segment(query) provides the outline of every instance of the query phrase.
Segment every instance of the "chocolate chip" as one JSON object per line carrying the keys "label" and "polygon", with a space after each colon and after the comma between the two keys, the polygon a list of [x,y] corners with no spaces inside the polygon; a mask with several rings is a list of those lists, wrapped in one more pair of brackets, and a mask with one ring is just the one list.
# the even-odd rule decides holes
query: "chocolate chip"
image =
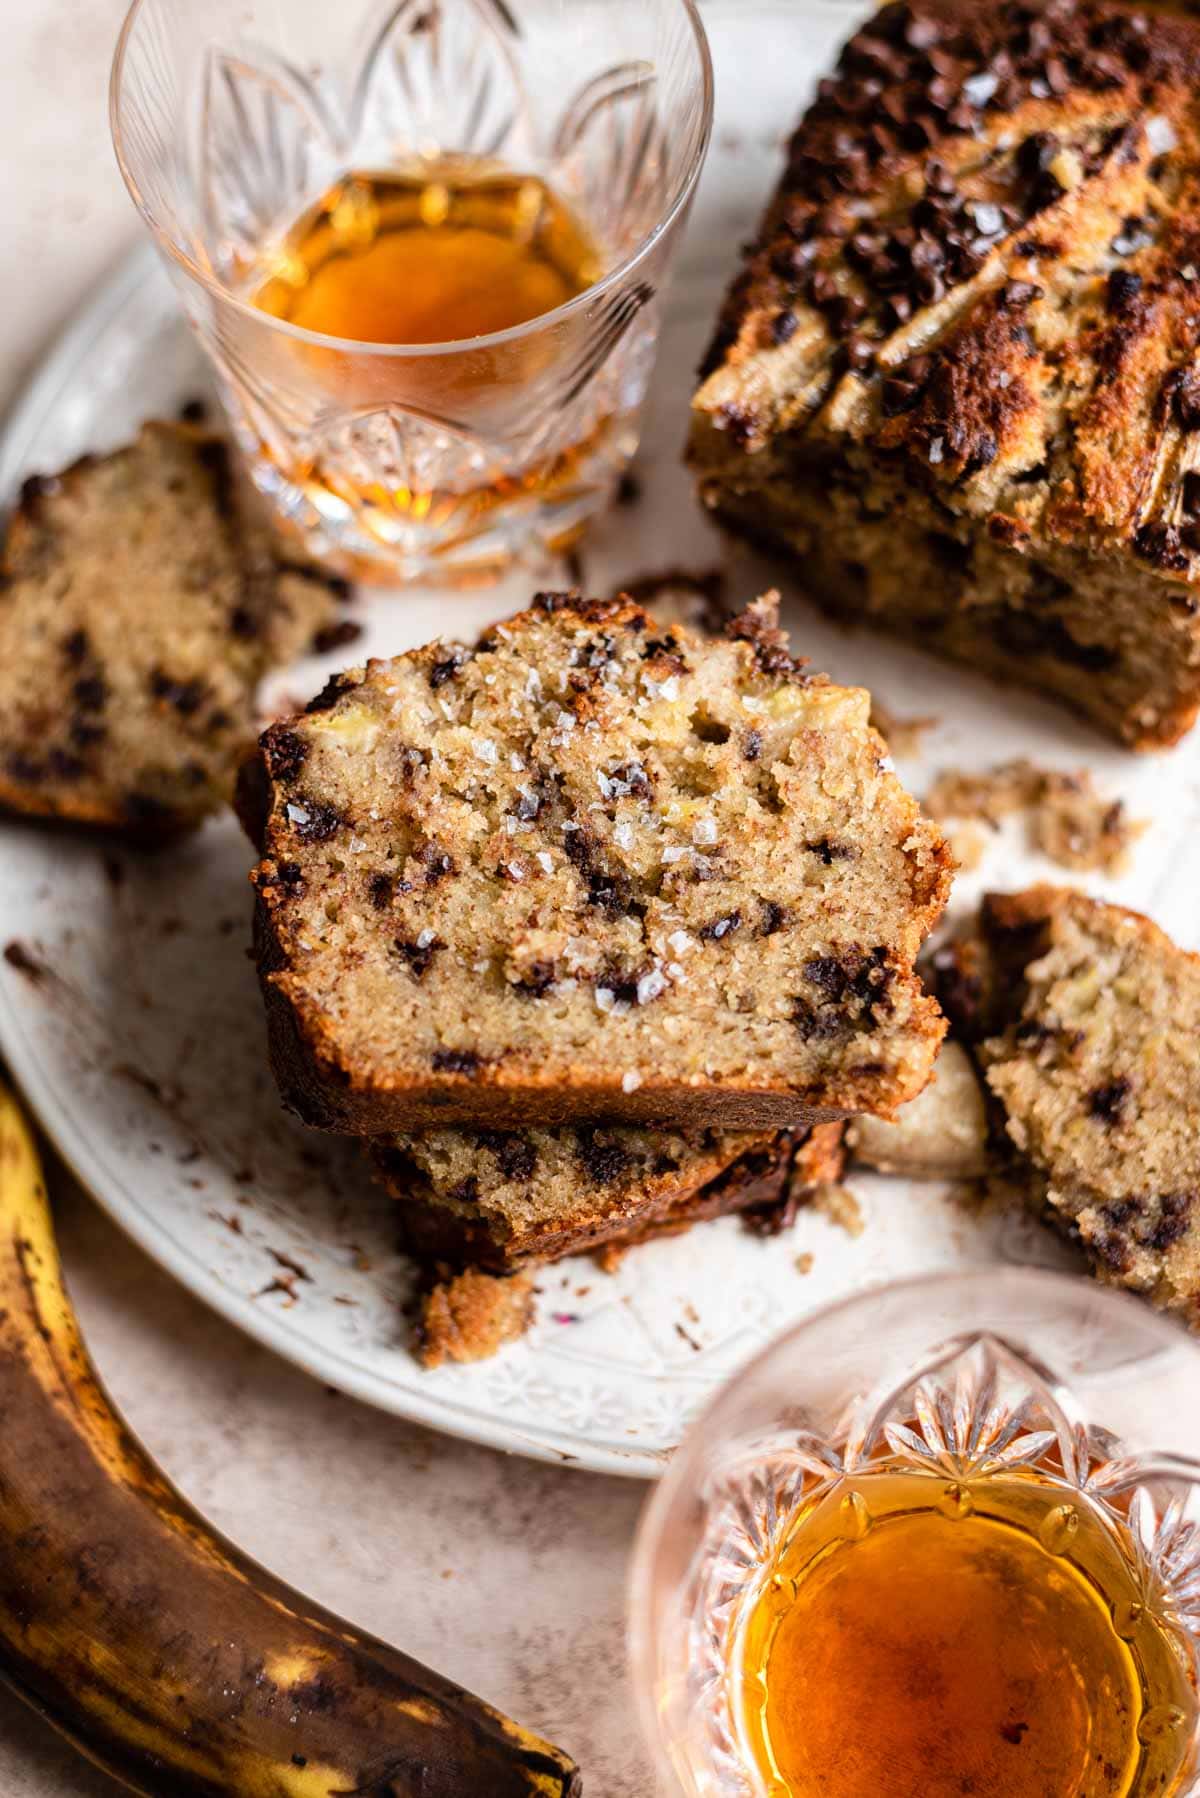
{"label": "chocolate chip", "polygon": [[805,843],[806,850],[818,856],[825,866],[832,866],[835,861],[851,861],[857,859],[858,851],[853,845],[838,842],[827,837]]}
{"label": "chocolate chip", "polygon": [[392,877],[382,872],[374,872],[368,879],[367,888],[370,901],[375,910],[384,910],[390,905],[394,892],[394,883]]}
{"label": "chocolate chip", "polygon": [[[344,820],[335,806],[307,799],[298,802],[292,802],[287,808],[290,821],[301,840],[308,842],[327,841],[343,826]],[[301,816],[292,816],[298,812]]]}
{"label": "chocolate chip", "polygon": [[360,638],[363,633],[362,625],[352,620],[344,620],[318,629],[313,641],[315,653],[324,654],[346,646]]}
{"label": "chocolate chip", "polygon": [[449,1048],[435,1050],[432,1059],[433,1071],[469,1076],[474,1075],[482,1064],[480,1056],[473,1051]]}
{"label": "chocolate chip", "polygon": [[804,1041],[831,1039],[843,1034],[846,1027],[839,1014],[815,1008],[807,999],[797,996],[792,1001],[788,1019]]}
{"label": "chocolate chip", "polygon": [[771,333],[775,343],[781,345],[786,344],[795,334],[799,324],[799,320],[794,312],[789,309],[781,312],[774,318],[771,328]]}
{"label": "chocolate chip", "polygon": [[1141,275],[1124,269],[1117,269],[1110,272],[1107,282],[1107,303],[1110,310],[1117,311],[1125,309],[1137,298],[1143,288],[1143,279]]}
{"label": "chocolate chip", "polygon": [[1195,1191],[1166,1194],[1160,1200],[1160,1212],[1159,1221],[1146,1239],[1148,1246],[1160,1252],[1164,1251],[1182,1238],[1187,1232],[1192,1211],[1198,1199]]}
{"label": "chocolate chip", "polygon": [[258,622],[248,608],[243,605],[237,605],[231,609],[229,616],[229,627],[232,634],[241,640],[252,640],[260,634]]}
{"label": "chocolate chip", "polygon": [[787,913],[784,907],[775,902],[763,900],[758,929],[758,934],[763,937],[771,936],[783,928],[787,920]]}
{"label": "chocolate chip", "polygon": [[532,997],[540,997],[554,986],[557,978],[556,964],[550,959],[541,959],[532,963],[519,979],[513,983],[518,991]]}
{"label": "chocolate chip", "polygon": [[415,979],[419,981],[427,971],[435,953],[446,946],[443,941],[433,937],[426,941],[397,937],[394,941],[395,947],[406,962],[413,974]]}
{"label": "chocolate chip", "polygon": [[426,886],[433,886],[457,872],[456,865],[451,856],[434,842],[428,842],[423,845],[418,853],[418,858],[424,868]]}
{"label": "chocolate chip", "polygon": [[72,632],[63,640],[62,647],[65,656],[69,663],[77,666],[84,661],[89,652],[90,646],[89,639],[86,631],[81,628]]}
{"label": "chocolate chip", "polygon": [[[470,653],[464,646],[454,646],[449,654],[435,662],[429,672],[429,685],[435,691],[455,677],[459,671],[470,658]],[[539,595],[540,601],[561,596]],[[548,609],[544,605],[539,609]]]}
{"label": "chocolate chip", "polygon": [[744,735],[742,741],[742,754],[744,759],[751,762],[756,762],[761,756],[763,744],[761,732],[756,729],[750,729]]}
{"label": "chocolate chip", "polygon": [[308,885],[299,861],[281,861],[275,871],[275,880],[272,885],[281,886],[290,899],[302,899],[308,890]]}
{"label": "chocolate chip", "polygon": [[509,1180],[529,1180],[535,1172],[538,1158],[534,1143],[529,1137],[521,1134],[489,1130],[480,1130],[479,1135],[481,1143],[494,1155],[505,1178]]}
{"label": "chocolate chip", "polygon": [[1172,401],[1176,418],[1184,430],[1189,432],[1200,430],[1200,374],[1191,368],[1176,370],[1168,379],[1165,389]]}
{"label": "chocolate chip", "polygon": [[738,930],[742,922],[742,913],[736,909],[730,913],[704,924],[697,933],[702,941],[720,941]]}
{"label": "chocolate chip", "polygon": [[811,239],[801,243],[794,242],[783,245],[773,253],[771,260],[772,269],[785,281],[792,282],[800,278],[818,254],[818,244]]}
{"label": "chocolate chip", "polygon": [[354,683],[341,674],[334,674],[322,690],[308,702],[305,709],[306,714],[316,714],[332,709],[343,694],[353,689]]}
{"label": "chocolate chip", "polygon": [[9,755],[5,762],[6,769],[11,778],[25,785],[36,785],[46,778],[47,770],[44,764],[18,751]]}
{"label": "chocolate chip", "polygon": [[1128,1077],[1121,1076],[1112,1082],[1098,1086],[1088,1094],[1088,1108],[1090,1115],[1100,1120],[1109,1127],[1114,1127],[1123,1122],[1128,1101],[1132,1091],[1132,1083]]}
{"label": "chocolate chip", "polygon": [[933,357],[925,355],[912,358],[892,375],[885,377],[881,391],[881,403],[885,416],[892,416],[911,409],[917,402],[933,371]]}
{"label": "chocolate chip", "polygon": [[61,492],[61,482],[57,476],[49,476],[33,473],[22,482],[19,493],[19,503],[25,509],[36,513],[40,500]]}
{"label": "chocolate chip", "polygon": [[845,336],[864,317],[868,310],[867,302],[860,295],[848,293],[840,296],[829,308],[830,322],[837,336]]}
{"label": "chocolate chip", "polygon": [[202,704],[207,690],[205,682],[198,677],[183,681],[173,678],[159,667],[150,672],[148,683],[153,696],[164,701],[184,717],[192,716]]}
{"label": "chocolate chip", "polygon": [[1182,571],[1188,567],[1188,557],[1182,548],[1180,534],[1177,528],[1163,523],[1156,522],[1143,525],[1134,535],[1134,547],[1137,554],[1145,559],[1166,570]]}
{"label": "chocolate chip", "polygon": [[103,677],[98,674],[81,678],[74,682],[72,689],[73,698],[78,707],[86,711],[100,711],[104,709],[108,696],[108,687]]}
{"label": "chocolate chip", "polygon": [[1153,235],[1146,227],[1146,220],[1138,215],[1131,215],[1124,220],[1122,230],[1112,241],[1110,247],[1115,254],[1122,256],[1128,256],[1153,243]]}
{"label": "chocolate chip", "polygon": [[609,1184],[620,1178],[632,1165],[632,1157],[628,1149],[611,1135],[598,1133],[595,1128],[587,1126],[576,1128],[576,1152],[589,1177],[597,1184]]}
{"label": "chocolate chip", "polygon": [[1022,280],[1012,280],[1005,283],[999,294],[1004,305],[1011,308],[1023,309],[1043,297],[1043,289],[1034,283]]}
{"label": "chocolate chip", "polygon": [[55,745],[47,752],[47,764],[50,774],[56,778],[66,781],[78,779],[85,772],[85,764],[78,756]]}
{"label": "chocolate chip", "polygon": [[303,767],[309,752],[309,745],[306,739],[290,728],[282,724],[277,724],[268,728],[259,742],[272,777],[285,783],[293,780]]}

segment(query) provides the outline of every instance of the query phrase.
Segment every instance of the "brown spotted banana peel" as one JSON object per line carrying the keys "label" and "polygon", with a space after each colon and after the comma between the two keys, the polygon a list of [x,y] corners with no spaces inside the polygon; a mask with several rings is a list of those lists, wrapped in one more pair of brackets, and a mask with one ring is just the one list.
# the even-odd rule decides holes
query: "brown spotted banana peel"
{"label": "brown spotted banana peel", "polygon": [[29,1128],[12,1095],[0,1083],[0,1675],[95,1762],[149,1798],[580,1798],[579,1774],[569,1758],[458,1687],[298,1595],[219,1536],[170,1484],[118,1415],[91,1365],[64,1284],[41,1169]]}

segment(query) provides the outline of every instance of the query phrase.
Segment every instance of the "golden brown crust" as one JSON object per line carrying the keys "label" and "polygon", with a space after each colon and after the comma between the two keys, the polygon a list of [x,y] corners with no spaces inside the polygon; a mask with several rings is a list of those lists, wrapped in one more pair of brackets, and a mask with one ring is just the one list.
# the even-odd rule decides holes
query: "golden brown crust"
{"label": "golden brown crust", "polygon": [[[881,9],[851,40],[791,143],[788,165],[745,268],[727,301],[695,404],[691,452],[706,501],[733,523],[806,550],[786,521],[787,488],[884,478],[918,529],[959,544],[959,583],[975,610],[943,637],[897,612],[864,574],[872,616],[962,660],[985,633],[1022,638],[994,671],[1017,679],[1022,654],[1046,653],[1034,677],[1142,748],[1175,741],[1195,720],[1200,694],[1200,234],[1194,223],[1200,198],[1200,23],[1187,15],[1087,0],[997,7],[988,0],[904,0]],[[1154,633],[1144,708],[1116,680],[1136,629]],[[1055,606],[1063,586],[1097,596],[1080,620]],[[1112,580],[1125,582],[1131,615],[1115,618],[1107,595]]]}

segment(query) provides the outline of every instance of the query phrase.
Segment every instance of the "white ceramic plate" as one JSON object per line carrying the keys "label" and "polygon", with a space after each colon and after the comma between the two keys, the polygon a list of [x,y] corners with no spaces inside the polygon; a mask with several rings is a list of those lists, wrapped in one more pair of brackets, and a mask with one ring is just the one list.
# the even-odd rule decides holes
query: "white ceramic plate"
{"label": "white ceramic plate", "polygon": [[[231,818],[162,856],[115,855],[87,840],[11,823],[0,826],[0,941],[28,952],[0,962],[0,1047],[44,1125],[93,1194],[156,1260],[240,1327],[324,1380],[386,1410],[505,1449],[611,1472],[653,1476],[712,1387],[778,1329],[820,1304],[887,1277],[1006,1259],[1071,1261],[1065,1250],[1024,1218],[970,1215],[941,1189],[855,1176],[866,1229],[854,1239],[818,1214],[802,1215],[791,1233],[764,1243],[730,1219],[638,1250],[610,1277],[582,1259],[545,1271],[539,1323],[531,1337],[488,1364],[424,1374],[408,1354],[400,1310],[411,1275],[394,1248],[391,1204],[374,1189],[353,1146],[311,1134],[282,1113],[266,1065],[261,1008],[248,949],[250,852]],[[803,97],[854,20],[849,5],[712,0],[705,8],[718,75],[718,113],[713,147],[674,291],[639,467],[644,497],[600,526],[585,551],[587,587],[600,594],[643,572],[726,563],[734,593],[788,582],[782,570],[722,543],[698,512],[678,460],[692,376],[740,240],[750,233]],[[1066,769],[1089,763],[1101,785],[1152,822],[1125,878],[1091,885],[1149,913],[1189,946],[1200,946],[1200,735],[1169,756],[1137,759],[1110,748],[1050,706],[974,680],[878,639],[845,636],[797,605],[790,619],[796,644],[837,677],[871,686],[897,714],[939,716],[918,760],[900,769],[919,792],[941,766],[981,767],[1021,753]],[[179,321],[168,285],[146,247],[129,258],[56,346],[12,414],[0,452],[0,494],[10,494],[22,475],[122,441],[145,415],[168,413],[205,386],[197,354]],[[412,589],[372,600],[365,652],[391,654],[445,632],[467,636],[525,601],[533,584],[563,584],[563,570],[550,568],[462,598]],[[954,895],[958,911],[985,885],[1014,886],[1056,873],[1006,831]],[[301,700],[323,683],[329,667],[314,662],[288,674],[283,689]]]}

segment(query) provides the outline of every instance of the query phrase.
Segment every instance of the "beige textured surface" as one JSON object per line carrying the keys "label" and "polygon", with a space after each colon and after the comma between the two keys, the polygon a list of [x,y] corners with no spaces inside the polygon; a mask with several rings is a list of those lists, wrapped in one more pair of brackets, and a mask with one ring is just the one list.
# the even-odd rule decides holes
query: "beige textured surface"
{"label": "beige textured surface", "polygon": [[[81,1196],[60,1192],[57,1207],[67,1269],[99,1368],[130,1420],[178,1484],[224,1529],[287,1579],[486,1695],[571,1748],[586,1768],[587,1790],[598,1798],[647,1798],[622,1679],[622,1583],[641,1487],[533,1465],[439,1438],[336,1397],[247,1341],[165,1279]],[[36,8],[0,0],[0,191],[10,303],[0,313],[0,404],[4,404],[44,344],[137,232],[112,160],[105,118],[107,64],[123,7],[119,0],[40,0]],[[115,1798],[118,1788],[91,1770],[18,1703],[0,1689],[0,1790],[6,1798]]]}

